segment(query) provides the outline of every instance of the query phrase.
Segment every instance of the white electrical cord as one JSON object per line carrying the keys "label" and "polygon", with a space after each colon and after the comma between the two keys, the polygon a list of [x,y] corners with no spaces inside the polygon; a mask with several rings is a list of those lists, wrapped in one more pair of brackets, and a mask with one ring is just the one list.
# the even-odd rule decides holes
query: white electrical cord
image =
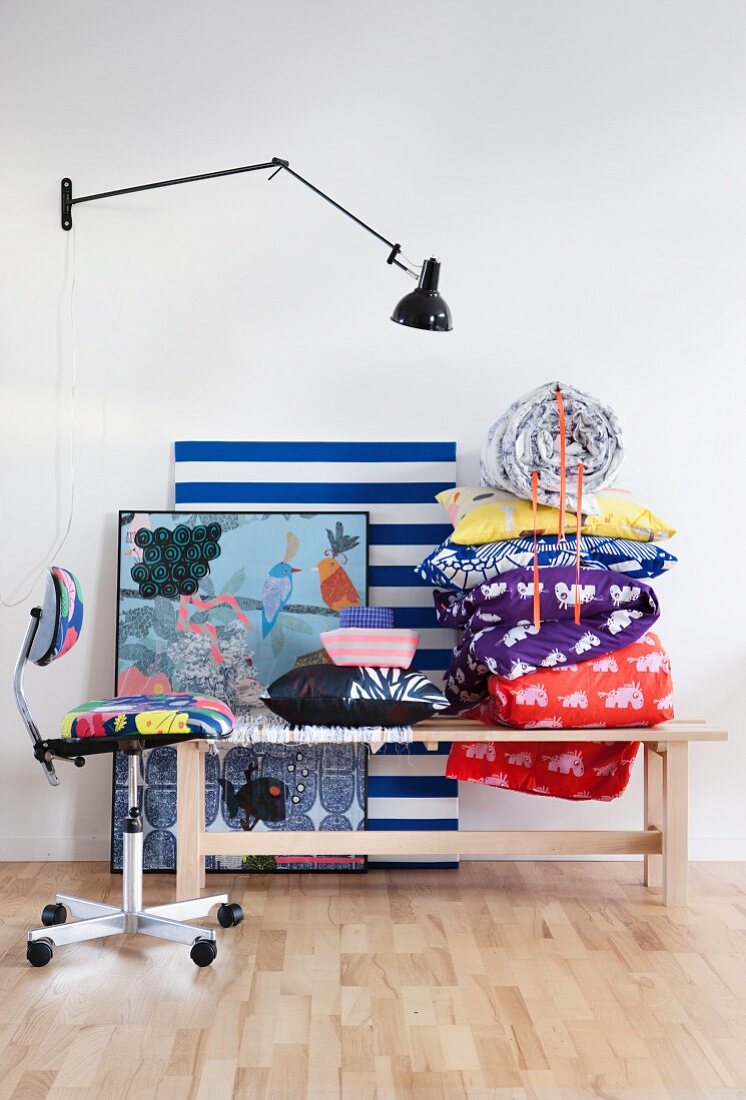
{"label": "white electrical cord", "polygon": [[406,265],[407,273],[418,281],[421,271],[423,265],[415,262],[407,257],[400,251],[396,258],[401,261]]}
{"label": "white electrical cord", "polygon": [[[76,383],[77,366],[76,359],[75,296],[76,251],[75,246],[75,230],[73,226],[68,238],[68,254],[72,248],[72,265],[69,310],[71,337],[72,364],[70,394],[70,410],[69,465],[70,487],[69,512],[64,530],[60,538],[58,523],[49,549],[42,560],[23,576],[16,586],[15,593],[32,578],[24,595],[7,598],[0,589],[0,605],[9,608],[16,607],[28,601],[38,581],[50,564],[52,564],[65,544],[70,532],[73,520],[75,495],[74,448],[75,441]],[[0,531],[3,524],[0,517]]]}

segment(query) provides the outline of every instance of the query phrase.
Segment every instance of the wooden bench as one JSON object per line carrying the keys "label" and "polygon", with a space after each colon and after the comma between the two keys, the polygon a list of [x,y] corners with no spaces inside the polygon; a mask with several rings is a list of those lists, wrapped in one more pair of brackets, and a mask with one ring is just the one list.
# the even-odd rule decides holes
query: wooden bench
{"label": "wooden bench", "polygon": [[337,832],[224,831],[206,832],[204,819],[205,741],[190,741],[179,746],[177,757],[177,899],[198,895],[204,885],[205,856],[304,854],[329,855],[367,854],[442,855],[453,853],[489,856],[643,854],[645,883],[649,887],[662,887],[665,905],[684,905],[687,901],[688,859],[688,750],[690,742],[727,741],[726,731],[698,720],[673,720],[648,729],[553,729],[520,731],[454,718],[436,718],[414,726],[414,739],[434,751],[440,742],[460,741],[535,742],[569,741],[586,742],[642,740],[644,755],[644,828],[640,830],[427,831]]}

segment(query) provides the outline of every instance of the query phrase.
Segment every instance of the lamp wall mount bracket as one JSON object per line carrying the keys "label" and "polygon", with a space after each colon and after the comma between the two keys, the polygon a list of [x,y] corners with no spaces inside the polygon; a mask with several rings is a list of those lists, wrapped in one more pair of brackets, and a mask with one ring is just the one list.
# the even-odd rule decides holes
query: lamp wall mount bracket
{"label": "lamp wall mount bracket", "polygon": [[63,230],[68,231],[72,229],[72,183],[70,179],[66,177],[61,180],[61,226]]}

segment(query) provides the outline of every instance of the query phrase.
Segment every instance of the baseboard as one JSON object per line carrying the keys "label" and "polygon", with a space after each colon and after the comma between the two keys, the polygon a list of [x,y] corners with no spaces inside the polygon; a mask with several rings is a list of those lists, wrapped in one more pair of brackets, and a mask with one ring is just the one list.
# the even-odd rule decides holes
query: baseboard
{"label": "baseboard", "polygon": [[108,864],[110,856],[110,839],[108,835],[87,837],[73,836],[40,837],[36,836],[0,837],[0,862],[31,862],[104,861]]}
{"label": "baseboard", "polygon": [[689,857],[691,861],[720,862],[737,862],[746,861],[746,837],[727,837],[723,838],[703,837],[689,837]]}
{"label": "baseboard", "polygon": [[[109,835],[84,837],[40,837],[36,836],[0,837],[0,862],[87,861],[109,861],[110,843]],[[689,846],[690,859],[694,861],[713,862],[746,862],[746,837],[690,837]],[[548,856],[543,858],[556,861],[579,860],[610,861],[636,859],[643,857],[621,855],[585,857],[565,856],[556,857]],[[531,861],[543,857],[493,857]],[[484,860],[483,856],[465,857],[465,859]]]}

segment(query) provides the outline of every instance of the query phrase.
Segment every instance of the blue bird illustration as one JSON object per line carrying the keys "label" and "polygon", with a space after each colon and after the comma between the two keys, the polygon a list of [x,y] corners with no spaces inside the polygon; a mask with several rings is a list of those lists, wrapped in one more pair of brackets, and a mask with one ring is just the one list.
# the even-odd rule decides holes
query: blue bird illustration
{"label": "blue bird illustration", "polygon": [[301,541],[290,531],[287,536],[287,542],[284,558],[270,569],[264,583],[262,597],[262,638],[267,637],[275,625],[279,614],[288,602],[292,594],[293,588],[293,574],[302,571],[289,564],[295,556]]}

